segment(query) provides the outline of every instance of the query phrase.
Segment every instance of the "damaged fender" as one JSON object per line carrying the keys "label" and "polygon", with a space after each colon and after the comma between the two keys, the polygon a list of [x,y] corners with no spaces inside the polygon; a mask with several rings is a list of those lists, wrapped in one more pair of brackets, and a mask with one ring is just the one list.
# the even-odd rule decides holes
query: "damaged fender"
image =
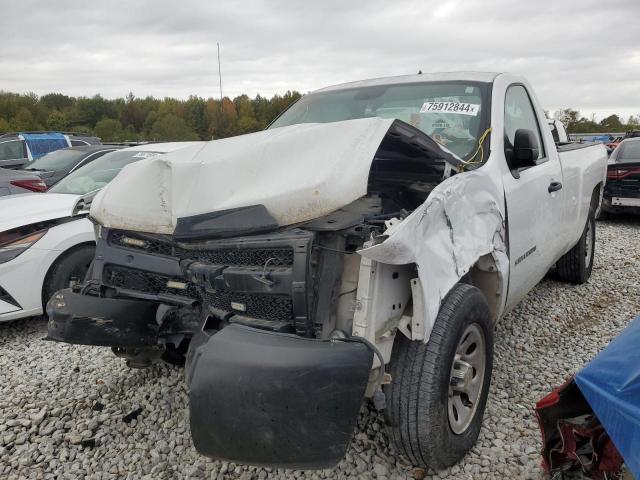
{"label": "damaged fender", "polygon": [[490,254],[503,281],[508,277],[509,265],[505,240],[506,234],[505,215],[503,207],[502,194],[488,177],[489,173],[481,170],[475,170],[450,177],[435,188],[424,203],[400,223],[390,225],[385,234],[386,239],[381,243],[359,250],[360,255],[382,263],[391,264],[416,263],[423,294],[424,342],[428,340],[442,301],[451,288],[461,279],[482,256]]}

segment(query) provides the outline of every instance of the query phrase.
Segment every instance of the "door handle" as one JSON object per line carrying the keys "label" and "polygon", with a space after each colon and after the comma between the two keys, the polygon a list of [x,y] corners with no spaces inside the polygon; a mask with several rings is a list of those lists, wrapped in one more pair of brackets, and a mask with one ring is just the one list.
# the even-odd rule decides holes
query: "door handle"
{"label": "door handle", "polygon": [[551,182],[548,188],[548,192],[551,193],[559,190],[562,189],[562,184],[563,183],[554,181],[555,182]]}

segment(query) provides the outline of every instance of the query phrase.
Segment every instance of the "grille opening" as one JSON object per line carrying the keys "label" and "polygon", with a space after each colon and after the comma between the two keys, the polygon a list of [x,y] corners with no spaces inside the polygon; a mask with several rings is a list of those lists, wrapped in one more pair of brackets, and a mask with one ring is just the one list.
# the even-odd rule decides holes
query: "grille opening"
{"label": "grille opening", "polygon": [[103,270],[103,283],[108,286],[157,295],[162,294],[168,294],[184,296],[202,301],[203,305],[225,313],[234,313],[239,315],[272,321],[285,321],[293,324],[294,320],[293,302],[290,296],[285,294],[278,294],[244,293],[224,290],[214,291],[205,291],[202,295],[194,284],[186,282],[186,289],[170,288],[172,278],[164,275],[113,265],[106,265]]}
{"label": "grille opening", "polygon": [[[141,251],[150,254],[175,257],[182,259],[191,259],[208,263],[235,266],[250,266],[263,267],[267,261],[270,266],[292,266],[294,262],[294,252],[292,247],[253,248],[249,247],[239,248],[231,248],[227,247],[211,249],[186,248],[163,240],[121,231],[112,231],[109,240],[110,244],[123,248]],[[141,244],[127,243],[128,239],[141,240]]]}

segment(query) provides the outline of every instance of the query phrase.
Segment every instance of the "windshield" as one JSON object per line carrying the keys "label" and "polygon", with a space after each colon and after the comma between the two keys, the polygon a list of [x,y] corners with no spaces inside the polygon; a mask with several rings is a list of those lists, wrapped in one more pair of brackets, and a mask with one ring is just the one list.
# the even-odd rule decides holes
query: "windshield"
{"label": "windshield", "polygon": [[636,162],[640,161],[640,141],[628,141],[626,142],[622,142],[619,147],[620,151],[617,156],[617,162]]}
{"label": "windshield", "polygon": [[395,118],[410,124],[427,134],[463,159],[471,155],[488,124],[488,116],[485,105],[489,105],[488,98],[488,84],[467,82],[427,82],[423,83],[371,86],[324,92],[312,93],[303,97],[275,120],[269,128],[274,128],[303,123],[326,123],[345,120],[370,117]]}
{"label": "windshield", "polygon": [[114,178],[124,166],[143,159],[162,154],[161,152],[123,150],[109,153],[86,165],[80,168],[61,180],[47,191],[54,193],[63,193],[81,195],[87,194],[102,188]]}
{"label": "windshield", "polygon": [[79,162],[86,154],[86,152],[68,149],[62,149],[51,152],[37,159],[28,162],[23,169],[50,170],[69,170]]}

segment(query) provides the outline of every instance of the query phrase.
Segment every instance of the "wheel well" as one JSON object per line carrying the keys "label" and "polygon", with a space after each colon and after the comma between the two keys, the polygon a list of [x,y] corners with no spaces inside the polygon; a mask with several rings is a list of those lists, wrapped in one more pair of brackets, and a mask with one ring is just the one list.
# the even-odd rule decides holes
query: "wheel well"
{"label": "wheel well", "polygon": [[479,289],[485,297],[489,306],[492,320],[495,324],[500,314],[504,290],[504,281],[492,255],[488,254],[479,258],[478,260],[469,271],[461,280],[461,282],[469,284]]}
{"label": "wheel well", "polygon": [[41,298],[43,307],[43,311],[46,306],[45,293],[45,289],[48,282],[54,269],[58,264],[72,253],[79,249],[87,246],[91,246],[95,247],[96,243],[94,242],[84,242],[75,245],[64,251],[52,262],[47,271],[44,277],[43,282],[41,286]]}
{"label": "wheel well", "polygon": [[602,182],[601,182],[596,185],[592,193],[590,205],[591,209],[595,212],[600,208],[603,187]]}

